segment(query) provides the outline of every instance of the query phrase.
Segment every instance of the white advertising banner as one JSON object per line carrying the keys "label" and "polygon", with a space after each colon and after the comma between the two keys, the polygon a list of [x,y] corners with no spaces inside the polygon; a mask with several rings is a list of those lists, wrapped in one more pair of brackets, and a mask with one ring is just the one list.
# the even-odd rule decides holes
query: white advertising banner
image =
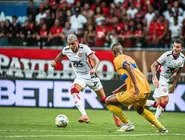
{"label": "white advertising banner", "polygon": [[[43,80],[10,80],[4,79],[6,80],[0,80],[0,106],[5,106],[38,107],[44,107],[69,108],[73,108],[75,107],[70,91],[72,83],[71,81]],[[178,85],[175,90],[174,93],[169,95],[170,100],[165,110],[168,111],[176,111],[185,112],[185,84],[178,84]],[[92,90],[88,88],[86,88],[80,95],[85,107],[87,108],[100,109],[104,109],[104,107],[98,99],[96,93]],[[111,90],[108,88],[112,85],[111,89],[118,85],[120,81],[117,81],[118,84],[114,85],[111,83],[114,81],[105,81],[101,83],[103,83],[106,94],[111,94]]]}

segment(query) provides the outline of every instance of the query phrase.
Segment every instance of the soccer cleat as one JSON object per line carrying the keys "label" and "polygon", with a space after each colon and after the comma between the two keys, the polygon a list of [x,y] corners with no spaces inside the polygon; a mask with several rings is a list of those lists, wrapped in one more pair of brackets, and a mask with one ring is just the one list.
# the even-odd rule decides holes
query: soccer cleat
{"label": "soccer cleat", "polygon": [[119,118],[115,115],[113,113],[113,118],[117,127],[119,127],[123,124],[122,123]]}
{"label": "soccer cleat", "polygon": [[168,130],[167,129],[163,127],[163,128],[160,129],[155,132],[159,133],[168,133]]}
{"label": "soccer cleat", "polygon": [[89,117],[86,115],[82,115],[78,121],[78,122],[83,123],[89,123],[90,121]]}
{"label": "soccer cleat", "polygon": [[132,123],[128,122],[129,123],[125,124],[118,130],[116,131],[123,132],[128,131],[126,132],[130,131],[133,131],[135,127],[134,126]]}

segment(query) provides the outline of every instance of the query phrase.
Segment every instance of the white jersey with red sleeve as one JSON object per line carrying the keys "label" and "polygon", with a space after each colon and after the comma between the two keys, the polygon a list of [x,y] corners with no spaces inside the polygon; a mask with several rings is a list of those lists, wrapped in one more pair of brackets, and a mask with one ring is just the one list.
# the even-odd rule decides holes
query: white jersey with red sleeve
{"label": "white jersey with red sleeve", "polygon": [[178,58],[174,58],[173,53],[172,55],[172,51],[167,51],[158,58],[157,61],[160,65],[157,70],[157,71],[159,75],[159,76],[163,76],[165,79],[169,80],[171,77],[178,69],[179,68],[184,66],[185,58],[184,60],[184,56],[181,52]]}
{"label": "white jersey with red sleeve", "polygon": [[76,76],[76,77],[80,77],[86,75],[90,75],[91,65],[89,61],[88,56],[93,53],[92,51],[87,45],[83,44],[79,44],[79,48],[77,52],[75,54],[69,47],[69,46],[64,47],[62,53],[67,56],[70,61]]}

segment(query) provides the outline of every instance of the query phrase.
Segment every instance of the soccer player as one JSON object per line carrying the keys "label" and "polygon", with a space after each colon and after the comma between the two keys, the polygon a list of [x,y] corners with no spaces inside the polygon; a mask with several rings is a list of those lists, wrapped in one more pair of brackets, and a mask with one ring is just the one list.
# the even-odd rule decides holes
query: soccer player
{"label": "soccer player", "polygon": [[116,70],[118,73],[122,78],[124,82],[124,84],[122,85],[114,91],[112,92],[117,93],[107,97],[107,98],[105,102],[107,107],[109,111],[116,115],[122,121],[123,125],[118,131],[133,131],[135,127],[134,126],[129,120],[124,113],[120,105],[123,105],[128,106],[133,105],[135,109],[136,109],[138,113],[151,123],[155,125],[158,130],[156,131],[159,132],[168,132],[168,131],[157,119],[153,114],[153,113],[144,108],[146,101],[150,94],[150,89],[149,84],[147,80],[143,74],[138,68],[135,61],[129,56],[123,54],[123,49],[120,43],[114,43],[112,47],[112,51],[115,58],[114,59],[114,63]]}
{"label": "soccer player", "polygon": [[[157,108],[156,113],[155,114],[156,118],[160,118],[161,115],[164,110],[166,105],[168,104],[169,100],[168,94],[174,92],[176,86],[181,74],[185,59],[184,60],[184,55],[181,53],[183,49],[184,44],[183,41],[179,40],[175,40],[174,42],[172,51],[168,51],[163,54],[151,65],[151,69],[153,76],[153,83],[155,87],[155,91],[154,92],[153,97],[155,100],[156,101],[151,100],[147,100],[146,106],[152,106],[156,108]],[[167,83],[171,80],[170,79],[175,72],[176,74],[175,78],[174,76],[174,81],[171,87],[168,89],[169,84]]]}
{"label": "soccer player", "polygon": [[[74,102],[76,106],[81,113],[82,115],[78,121],[82,123],[84,122],[86,123],[90,122],[90,120],[79,96],[79,92],[82,91],[87,86],[95,91],[98,97],[103,105],[105,102],[106,98],[103,87],[99,79],[96,74],[96,71],[99,64],[99,60],[97,57],[87,45],[83,44],[79,44],[77,37],[73,34],[70,34],[67,38],[67,40],[68,46],[64,47],[62,51],[56,57],[52,62],[50,66],[54,67],[56,66],[56,62],[66,56],[67,56],[71,63],[76,76],[76,77],[71,88],[71,94],[74,100]],[[113,115],[115,122],[117,126],[120,126],[120,122],[118,118],[114,115]],[[93,68],[89,61],[89,57],[91,59],[94,64]]]}

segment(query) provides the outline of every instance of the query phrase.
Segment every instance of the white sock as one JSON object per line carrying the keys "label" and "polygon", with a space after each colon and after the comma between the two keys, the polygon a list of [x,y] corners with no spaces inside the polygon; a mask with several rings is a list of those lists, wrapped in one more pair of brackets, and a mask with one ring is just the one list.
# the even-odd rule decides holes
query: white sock
{"label": "white sock", "polygon": [[87,115],[85,109],[79,96],[78,97],[78,93],[73,93],[72,96],[74,100],[74,102],[76,106],[82,115]]}
{"label": "white sock", "polygon": [[159,119],[161,115],[164,110],[164,108],[159,105],[158,104],[157,109],[155,115],[156,118]]}
{"label": "white sock", "polygon": [[147,100],[146,105],[146,106],[150,107],[154,105],[153,104],[156,102],[153,100]]}

